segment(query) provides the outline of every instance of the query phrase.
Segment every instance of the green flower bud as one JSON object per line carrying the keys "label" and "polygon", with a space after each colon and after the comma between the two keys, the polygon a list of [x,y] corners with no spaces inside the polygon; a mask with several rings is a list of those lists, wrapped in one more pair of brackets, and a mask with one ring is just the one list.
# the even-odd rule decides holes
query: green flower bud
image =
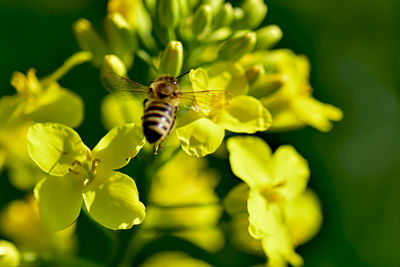
{"label": "green flower bud", "polygon": [[248,28],[252,29],[255,28],[261,24],[261,23],[264,19],[267,13],[267,7],[263,0],[246,0],[242,3],[241,7],[243,11],[243,16],[237,23],[235,27],[245,29],[243,28]]}
{"label": "green flower bud", "polygon": [[104,41],[95,30],[92,24],[88,20],[84,19],[79,19],[73,26],[74,34],[79,46],[80,46],[81,50],[91,52],[93,56],[92,61],[93,64],[98,67],[102,65],[104,55],[106,54],[107,49]]}
{"label": "green flower bud", "polygon": [[150,15],[150,16],[154,18],[156,16],[157,6],[157,0],[144,0],[144,4],[147,10]]}
{"label": "green flower bud", "polygon": [[108,43],[112,52],[120,58],[125,64],[128,68],[132,65],[135,52],[137,48],[137,41],[132,29],[123,17],[118,13],[113,13],[108,15],[105,21],[104,26],[105,32],[107,37]]}
{"label": "green flower bud", "polygon": [[234,61],[238,60],[244,55],[252,50],[255,45],[256,41],[256,36],[255,32],[247,31],[225,42],[220,49],[219,52],[218,56],[220,60],[229,60]]}
{"label": "green flower bud", "polygon": [[210,6],[212,11],[214,14],[219,10],[221,6],[224,2],[224,0],[202,0],[202,4],[204,5],[208,5]]}
{"label": "green flower bud", "polygon": [[201,5],[196,11],[193,18],[192,25],[192,32],[194,37],[198,39],[203,39],[206,34],[210,32],[210,26],[212,18],[212,14],[211,7],[207,5]]}
{"label": "green flower bud", "polygon": [[111,54],[106,56],[105,55],[101,73],[114,73],[123,76],[125,76],[127,72],[126,66],[118,56]]}
{"label": "green flower bud", "polygon": [[246,71],[246,77],[249,83],[251,84],[255,82],[259,77],[265,73],[265,70],[262,64],[258,64],[253,66]]}
{"label": "green flower bud", "polygon": [[232,3],[225,3],[219,10],[215,16],[213,20],[213,27],[216,29],[226,26],[230,26],[232,22],[234,14],[234,10],[231,4]]}
{"label": "green flower bud", "polygon": [[162,53],[160,63],[159,74],[168,74],[172,75],[176,77],[177,76],[181,73],[183,62],[183,48],[181,42],[177,41],[170,41],[167,46],[165,50]]}
{"label": "green flower bud", "polygon": [[181,15],[180,0],[159,0],[158,3],[158,15],[159,21],[161,25],[167,28],[175,28],[178,24],[181,18]]}
{"label": "green flower bud", "polygon": [[283,33],[279,26],[275,25],[269,25],[259,29],[256,31],[257,37],[257,42],[255,48],[257,50],[262,50],[267,49],[272,47],[282,38],[283,34]]}

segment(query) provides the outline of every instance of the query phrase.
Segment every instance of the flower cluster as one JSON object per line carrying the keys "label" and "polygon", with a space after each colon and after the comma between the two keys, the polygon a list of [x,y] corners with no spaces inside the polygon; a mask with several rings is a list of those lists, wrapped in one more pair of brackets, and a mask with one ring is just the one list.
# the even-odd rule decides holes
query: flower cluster
{"label": "flower cluster", "polygon": [[[229,241],[248,253],[262,254],[268,266],[303,265],[303,260],[294,249],[310,239],[318,232],[322,222],[321,209],[318,198],[307,186],[310,173],[307,161],[290,145],[279,146],[274,153],[263,139],[252,135],[259,132],[292,130],[309,125],[321,131],[330,131],[333,121],[342,120],[341,109],[314,99],[309,79],[310,66],[306,57],[285,49],[272,49],[284,34],[277,25],[261,26],[267,13],[267,7],[263,0],[244,0],[238,7],[220,0],[109,0],[103,33],[99,33],[88,19],[80,19],[74,25],[74,33],[81,49],[52,74],[42,79],[37,78],[33,68],[25,75],[16,71],[11,80],[17,95],[0,97],[0,168],[7,165],[12,183],[23,191],[33,189],[34,199],[30,198],[29,203],[16,202],[2,212],[0,228],[17,246],[0,239],[0,264],[17,267],[22,258],[18,252],[43,242],[44,251],[70,253],[72,249],[73,226],[82,209],[102,227],[115,230],[134,228],[123,261],[128,266],[143,246],[167,235],[184,240],[208,253],[218,253]],[[104,74],[111,73],[138,78],[142,83],[166,74],[176,77],[186,72],[179,80],[180,90],[195,96],[188,102],[181,98],[178,118],[162,153],[156,157],[149,153],[141,125],[143,106],[140,98],[123,99],[112,92],[101,103],[102,122],[109,132],[90,150],[74,129],[83,121],[83,103],[78,95],[60,86],[57,81],[73,67],[87,61],[100,70],[100,78],[105,85],[109,82]],[[146,260],[143,266],[210,266],[209,262],[204,262],[184,253],[164,251]],[[216,189],[220,180],[229,178],[210,167],[217,156],[220,161],[228,159],[233,174],[242,181],[225,196]],[[22,219],[37,222],[38,212],[41,223],[30,224],[34,232],[16,231],[11,225],[21,228],[26,227],[19,218],[26,214]],[[136,180],[117,170],[126,166],[142,149],[143,153],[127,169]],[[64,239],[48,233],[48,229],[70,233]],[[37,204],[38,211],[23,212],[18,218],[15,212]],[[66,249],[54,249],[60,240],[68,240]],[[141,78],[130,70],[143,69]],[[117,244],[116,249],[122,250],[125,245]],[[216,157],[202,158],[213,153]]]}

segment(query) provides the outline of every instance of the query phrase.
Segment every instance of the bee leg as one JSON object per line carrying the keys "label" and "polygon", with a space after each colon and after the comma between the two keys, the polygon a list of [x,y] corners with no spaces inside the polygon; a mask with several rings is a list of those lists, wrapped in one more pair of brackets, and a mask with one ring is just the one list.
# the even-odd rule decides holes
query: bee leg
{"label": "bee leg", "polygon": [[161,152],[162,151],[166,140],[166,138],[164,138],[161,142],[160,147]]}
{"label": "bee leg", "polygon": [[158,140],[155,144],[153,152],[154,155],[157,155],[159,147],[159,142]]}

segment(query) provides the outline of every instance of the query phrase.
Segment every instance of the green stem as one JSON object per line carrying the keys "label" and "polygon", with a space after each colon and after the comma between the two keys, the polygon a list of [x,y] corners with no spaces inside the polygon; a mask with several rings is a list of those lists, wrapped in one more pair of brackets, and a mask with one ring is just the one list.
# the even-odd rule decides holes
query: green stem
{"label": "green stem", "polygon": [[82,64],[91,60],[92,56],[91,52],[86,51],[82,51],[74,54],[64,62],[62,66],[61,66],[55,71],[50,75],[46,77],[43,79],[43,83],[56,81],[60,79],[73,68],[78,65]]}

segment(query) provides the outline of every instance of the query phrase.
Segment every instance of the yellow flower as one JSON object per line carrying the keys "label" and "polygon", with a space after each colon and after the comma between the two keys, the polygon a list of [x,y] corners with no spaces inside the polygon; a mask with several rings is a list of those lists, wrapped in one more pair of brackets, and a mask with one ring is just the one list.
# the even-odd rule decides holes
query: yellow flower
{"label": "yellow flower", "polygon": [[83,101],[77,94],[60,86],[57,81],[73,67],[90,59],[90,54],[86,53],[77,53],[70,58],[58,69],[50,75],[42,79],[37,79],[35,69],[29,69],[26,75],[16,71],[11,78],[11,84],[15,87],[17,94],[9,96],[4,96],[0,98],[0,152],[3,163],[10,171],[9,174],[10,180],[13,185],[22,190],[29,190],[37,181],[37,177],[42,174],[41,170],[32,162],[26,150],[27,144],[26,134],[29,127],[35,122],[59,122],[67,125],[73,127],[79,126],[83,119]]}
{"label": "yellow flower", "polygon": [[15,200],[8,204],[1,214],[0,221],[0,230],[2,234],[14,242],[21,251],[27,251],[42,254],[46,254],[50,253],[55,254],[71,254],[76,249],[75,224],[73,224],[64,230],[57,232],[50,231],[40,222],[37,204],[33,196],[29,196],[26,200]]}
{"label": "yellow flower", "polygon": [[128,164],[129,160],[136,155],[144,144],[144,138],[139,127],[134,124],[128,124],[114,128],[106,134],[92,150],[88,149],[74,130],[61,124],[45,123],[36,123],[28,130],[28,152],[33,160],[47,175],[36,184],[34,191],[35,197],[38,201],[40,216],[45,225],[53,230],[60,230],[65,228],[76,220],[80,212],[83,200],[89,213],[99,224],[111,229],[128,229],[137,224],[141,223],[145,215],[145,207],[139,200],[138,193],[135,182],[128,176],[122,173],[114,171]]}
{"label": "yellow flower", "polygon": [[266,72],[252,83],[249,94],[255,96],[271,111],[273,119],[271,130],[277,131],[281,131],[293,129],[309,125],[321,131],[329,131],[332,127],[331,121],[338,121],[342,119],[343,115],[340,109],[332,105],[323,103],[312,97],[312,89],[309,83],[309,77],[310,67],[308,59],[304,56],[295,55],[292,51],[284,49],[267,51],[265,50],[248,54],[241,59],[241,63],[250,71],[252,67],[262,65]]}
{"label": "yellow flower", "polygon": [[[226,90],[228,95],[232,95],[232,99],[212,99],[207,103],[203,103],[199,99],[199,108],[206,116],[189,123],[183,126],[178,125],[176,133],[181,143],[183,150],[190,155],[200,157],[215,152],[222,142],[225,134],[225,130],[242,133],[254,133],[258,131],[264,131],[268,129],[272,122],[270,113],[256,98],[246,95],[248,88],[247,80],[243,69],[240,65],[235,63],[226,62],[224,63],[218,63],[212,66],[206,71],[202,69],[192,70],[189,75],[194,92],[208,90]],[[202,111],[204,105],[211,106],[211,111]]]}
{"label": "yellow flower", "polygon": [[281,146],[272,154],[271,149],[261,138],[247,136],[249,137],[233,137],[227,140],[227,146],[230,153],[229,158],[231,167],[234,174],[245,182],[248,186],[239,185],[228,195],[224,202],[230,215],[242,214],[244,209],[243,204],[247,195],[247,209],[249,216],[249,233],[253,238],[261,240],[262,247],[268,257],[268,266],[285,266],[287,262],[295,266],[302,265],[302,259],[294,250],[295,246],[303,243],[315,235],[321,225],[321,213],[318,200],[315,195],[305,190],[309,176],[309,171],[307,163],[291,146]]}
{"label": "yellow flower", "polygon": [[153,179],[149,194],[149,204],[147,207],[147,217],[143,227],[148,230],[156,232],[170,231],[174,235],[188,240],[207,250],[214,251],[218,250],[224,245],[224,238],[222,232],[217,226],[219,219],[222,214],[222,210],[220,206],[218,197],[214,191],[218,178],[215,172],[206,169],[208,162],[204,159],[196,159],[181,152],[172,159],[167,162],[157,173],[155,178]]}

